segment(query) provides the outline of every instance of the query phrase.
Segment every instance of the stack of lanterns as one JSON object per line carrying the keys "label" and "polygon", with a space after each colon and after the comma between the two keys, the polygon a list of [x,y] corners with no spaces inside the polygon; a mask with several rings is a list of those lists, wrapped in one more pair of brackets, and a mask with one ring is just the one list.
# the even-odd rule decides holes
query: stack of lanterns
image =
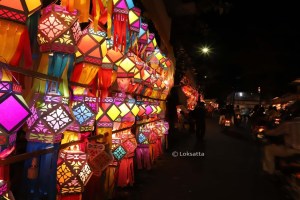
{"label": "stack of lanterns", "polygon": [[[148,28],[148,24],[142,21],[140,8],[135,7],[132,0],[96,1],[90,4],[90,0],[62,0],[60,6],[55,3],[43,7],[36,29],[36,41],[29,37],[26,22],[32,20],[30,16],[37,12],[43,6],[40,0],[0,0],[0,40],[0,55],[5,61],[0,60],[0,113],[4,113],[0,118],[0,157],[4,158],[14,150],[17,132],[26,121],[27,153],[52,148],[54,152],[26,160],[24,167],[28,184],[27,190],[28,196],[35,198],[60,199],[81,199],[90,179],[95,179],[105,189],[109,199],[115,186],[123,187],[134,184],[134,158],[138,160],[138,168],[150,169],[154,161],[162,152],[162,146],[167,143],[167,122],[163,121],[165,108],[165,101],[174,81],[170,71],[174,65],[159,49],[154,35]],[[13,81],[12,76],[5,68],[5,63],[14,66],[19,66],[22,55],[24,55],[24,67],[32,67],[32,58],[30,44],[39,44],[40,57],[36,72],[53,77],[45,80],[37,77],[32,81],[32,88],[27,95],[28,105],[21,95],[21,86]],[[6,195],[9,190],[7,186],[8,177],[0,177],[0,195]],[[84,22],[88,22],[90,9],[93,21],[81,31]],[[67,144],[77,140],[77,144],[62,149],[61,144]],[[136,133],[132,132],[133,124],[137,124]],[[89,141],[90,136],[98,138]],[[103,28],[106,23],[107,30]]]}

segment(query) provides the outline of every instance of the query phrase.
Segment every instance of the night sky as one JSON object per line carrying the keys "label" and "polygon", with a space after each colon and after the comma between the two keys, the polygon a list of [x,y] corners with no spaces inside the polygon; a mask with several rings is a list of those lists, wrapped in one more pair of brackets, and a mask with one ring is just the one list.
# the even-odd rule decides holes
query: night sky
{"label": "night sky", "polygon": [[[296,1],[273,1],[245,0],[240,1],[227,1],[228,12],[224,11],[221,16],[217,11],[205,12],[197,12],[197,14],[189,15],[173,16],[173,28],[172,36],[175,47],[182,45],[191,57],[193,61],[193,64],[199,73],[197,78],[201,85],[205,85],[207,97],[214,97],[223,98],[228,93],[234,90],[257,91],[257,87],[260,86],[264,97],[269,98],[281,95],[294,89],[290,84],[290,82],[300,76],[300,53],[299,46],[300,44],[299,9],[296,5]],[[196,52],[198,47],[205,44],[209,45],[214,50],[212,55],[205,57]],[[202,78],[206,75],[207,79]]]}

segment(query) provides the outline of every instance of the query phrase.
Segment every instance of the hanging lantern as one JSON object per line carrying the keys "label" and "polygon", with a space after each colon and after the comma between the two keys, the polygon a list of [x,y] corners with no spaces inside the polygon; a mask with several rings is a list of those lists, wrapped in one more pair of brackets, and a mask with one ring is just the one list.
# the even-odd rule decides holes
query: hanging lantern
{"label": "hanging lantern", "polygon": [[140,31],[141,21],[141,10],[139,8],[135,7],[133,7],[133,8],[129,10],[129,23],[130,37],[131,47],[135,53],[138,53],[137,45],[139,32]]}
{"label": "hanging lantern", "polygon": [[40,0],[1,0],[0,3],[0,18],[11,20],[16,22],[25,24],[29,16],[31,15],[39,9],[42,5]]}
{"label": "hanging lantern", "polygon": [[161,61],[165,58],[164,56],[159,49],[155,49],[155,50],[152,54],[147,57],[148,62],[151,68],[153,69],[160,74],[162,71]]}
{"label": "hanging lantern", "polygon": [[69,125],[73,124],[73,117],[70,112],[69,103],[69,99],[58,95],[54,95],[48,94],[44,95],[36,93],[34,96],[30,105],[30,109],[32,113],[31,117],[27,120],[28,130],[26,133],[26,137],[28,141],[48,143],[57,143],[61,141],[62,136],[62,132],[67,129]]}
{"label": "hanging lantern", "polygon": [[119,116],[121,112],[117,105],[116,106],[114,98],[110,97],[108,97],[104,99],[100,99],[101,101],[99,109],[96,117],[97,127],[110,128],[114,127],[113,126],[113,123]]}
{"label": "hanging lantern", "polygon": [[151,54],[152,54],[156,47],[157,47],[157,43],[155,38],[155,34],[153,33],[149,33],[148,41],[146,49],[147,54],[146,52],[146,57],[147,57]]}
{"label": "hanging lantern", "polygon": [[123,123],[122,128],[124,128],[129,127],[133,125],[135,121],[135,115],[136,117],[139,111],[139,107],[136,105],[135,101],[136,103],[135,99],[128,95],[128,96],[125,95],[121,93],[117,93],[119,94],[116,94],[117,104],[121,112],[119,117],[120,122]]}
{"label": "hanging lantern", "polygon": [[16,138],[16,133],[19,128],[23,125],[30,115],[31,113],[26,103],[21,94],[22,87],[9,81],[0,81],[0,111],[1,115],[0,120],[0,151],[2,151],[8,147],[14,145]]}
{"label": "hanging lantern", "polygon": [[108,151],[105,146],[105,145],[97,143],[94,143],[88,142],[87,147],[87,152],[89,156],[88,159],[88,163],[93,173],[93,175],[100,176],[103,170],[107,168],[113,161],[113,156],[110,151],[111,150]]}
{"label": "hanging lantern", "polygon": [[93,131],[94,129],[95,117],[98,109],[97,104],[98,106],[97,98],[93,97],[83,96],[79,96],[75,95],[72,99],[72,103],[71,105],[74,116],[75,121],[72,125],[68,127],[68,130],[70,130],[78,132],[82,132]]}
{"label": "hanging lantern", "polygon": [[134,77],[135,65],[135,60],[131,59],[133,58],[131,54],[132,53],[128,53],[128,54],[124,56],[118,67],[117,72],[117,77],[120,78],[132,78]]}
{"label": "hanging lantern", "polygon": [[132,58],[126,55],[127,56],[124,56],[118,67],[117,72],[117,80],[118,90],[124,93],[128,92],[128,88],[129,86],[133,81],[134,74],[135,68],[135,63],[133,59],[132,61]]}
{"label": "hanging lantern", "polygon": [[101,70],[99,74],[98,75],[100,87],[102,89],[101,98],[104,98],[108,96],[108,90],[114,81],[113,78],[113,69],[117,67],[122,59],[123,58],[123,54],[119,51],[118,50],[116,51],[112,49],[110,49],[105,56],[102,61]]}
{"label": "hanging lantern", "polygon": [[145,64],[142,59],[137,56],[133,53],[130,53],[130,57],[133,61],[134,59],[135,65],[134,76],[133,83],[130,84],[128,88],[128,92],[132,94],[132,93],[139,92],[142,88],[142,84],[144,73],[144,66]]}
{"label": "hanging lantern", "polygon": [[138,50],[139,55],[141,58],[147,46],[148,42],[149,33],[148,28],[148,24],[144,23],[141,23],[141,25],[139,33],[138,45],[138,47],[139,45]]}
{"label": "hanging lantern", "polygon": [[126,37],[128,26],[128,17],[129,9],[133,8],[134,6],[132,0],[114,0],[113,3],[113,20],[114,32],[113,41],[114,49],[118,49],[123,52],[126,48]]}
{"label": "hanging lantern", "polygon": [[144,68],[143,85],[143,90],[141,92],[142,95],[146,96],[150,96],[152,92],[153,87],[152,82],[153,70],[147,65],[146,64]]}
{"label": "hanging lantern", "polygon": [[103,31],[95,31],[95,30],[91,28],[87,28],[82,31],[82,35],[77,45],[78,48],[76,54],[76,61],[77,63],[81,62],[92,63],[90,64],[100,65],[102,64],[102,60],[105,55],[106,55],[107,51],[106,37],[106,33]]}
{"label": "hanging lantern", "polygon": [[64,150],[60,153],[57,163],[58,161],[57,168],[57,177],[58,189],[59,193],[64,194],[68,194],[81,193],[84,191],[84,187],[87,183],[92,174],[92,172],[87,162],[88,158],[87,154],[83,152],[79,151],[69,150]]}
{"label": "hanging lantern", "polygon": [[38,42],[40,46],[40,51],[43,52],[54,51],[59,52],[70,53],[74,53],[76,49],[76,45],[81,35],[80,25],[79,24],[77,15],[77,11],[72,12],[74,13],[67,12],[64,7],[53,4],[47,7],[42,11],[42,15],[39,21],[38,30]]}
{"label": "hanging lantern", "polygon": [[115,159],[115,160],[119,161],[125,157],[127,153],[126,149],[121,145],[121,138],[113,138],[112,141],[112,153]]}

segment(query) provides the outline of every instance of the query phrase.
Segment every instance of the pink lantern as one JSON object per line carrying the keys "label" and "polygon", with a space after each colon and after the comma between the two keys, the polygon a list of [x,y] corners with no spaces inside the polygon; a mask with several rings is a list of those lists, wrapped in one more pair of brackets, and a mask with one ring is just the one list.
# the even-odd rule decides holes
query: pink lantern
{"label": "pink lantern", "polygon": [[9,81],[0,81],[0,116],[1,114],[0,121],[0,151],[4,150],[9,146],[13,145],[16,139],[16,132],[24,123],[27,120],[31,113],[27,106],[26,102],[21,95],[21,91],[22,87]]}

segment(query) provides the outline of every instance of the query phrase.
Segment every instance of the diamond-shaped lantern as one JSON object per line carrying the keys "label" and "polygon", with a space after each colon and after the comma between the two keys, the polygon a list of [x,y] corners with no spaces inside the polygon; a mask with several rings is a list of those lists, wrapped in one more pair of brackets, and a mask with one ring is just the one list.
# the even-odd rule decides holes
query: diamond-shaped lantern
{"label": "diamond-shaped lantern", "polygon": [[81,193],[84,191],[84,187],[87,183],[92,174],[92,172],[87,162],[88,161],[88,157],[86,153],[80,151],[68,150],[63,150],[60,154],[58,159],[57,168],[57,179],[58,189],[59,193],[64,194],[68,194]]}
{"label": "diamond-shaped lantern", "polygon": [[133,59],[135,63],[134,78],[133,83],[129,85],[128,90],[129,93],[134,93],[140,91],[142,89],[142,85],[143,79],[142,79],[144,75],[144,68],[145,64],[143,60],[133,53],[131,52],[129,55],[129,56],[132,61]]}
{"label": "diamond-shaped lantern", "polygon": [[42,5],[40,0],[1,0],[0,3],[0,18],[2,18],[14,21],[25,24],[29,16],[39,9]]}
{"label": "diamond-shaped lantern", "polygon": [[136,117],[139,112],[139,108],[137,104],[136,106],[136,102],[135,99],[128,95],[129,96],[124,95],[126,94],[118,93],[116,99],[116,104],[120,110],[121,111],[120,116],[120,122],[129,122],[125,124],[124,124],[123,128],[130,126],[135,122],[135,115]]}
{"label": "diamond-shaped lantern", "polygon": [[155,38],[155,34],[153,33],[149,33],[148,42],[146,49],[147,52],[146,57],[148,57],[148,55],[149,55],[154,51],[157,46],[157,43]]}
{"label": "diamond-shaped lantern", "polygon": [[161,60],[166,57],[164,57],[164,56],[159,49],[155,49],[155,50],[152,54],[147,57],[148,62],[151,68],[155,70],[159,73],[161,73],[162,69],[161,64]]}
{"label": "diamond-shaped lantern", "polygon": [[109,166],[113,161],[113,156],[110,151],[105,146],[105,145],[98,143],[90,143],[90,141],[87,145],[87,152],[89,156],[88,161],[88,163],[90,167],[93,172],[93,175],[100,176],[103,170]]}
{"label": "diamond-shaped lantern", "polygon": [[0,137],[0,141],[1,151],[9,145],[13,145],[15,141],[16,137],[16,131],[23,125],[30,115],[31,113],[26,103],[21,94],[22,87],[9,81],[0,81]]}
{"label": "diamond-shaped lantern", "polygon": [[117,77],[120,78],[132,78],[134,77],[135,67],[136,66],[135,61],[133,58],[133,57],[132,53],[129,52],[128,54],[124,56],[118,67],[117,72]]}
{"label": "diamond-shaped lantern", "polygon": [[136,45],[137,45],[138,37],[140,29],[141,23],[141,10],[139,8],[135,7],[133,7],[133,8],[129,10],[129,23],[130,37],[131,45],[132,49],[135,49]]}
{"label": "diamond-shaped lantern", "polygon": [[28,120],[27,119],[28,130],[26,134],[26,137],[28,141],[48,143],[57,143],[61,141],[62,136],[62,132],[66,130],[74,121],[74,116],[71,114],[69,106],[69,99],[58,95],[53,95],[49,94],[45,95],[36,93],[33,98],[30,107],[32,114]]}
{"label": "diamond-shaped lantern", "polygon": [[76,131],[77,132],[84,132],[93,131],[94,129],[95,117],[98,110],[98,102],[96,97],[83,96],[79,96],[75,95],[72,100],[72,104],[71,105],[75,120],[73,124],[72,125],[68,127],[68,130]]}
{"label": "diamond-shaped lantern", "polygon": [[68,12],[64,7],[58,5],[52,4],[47,7],[43,9],[42,15],[39,21],[38,30],[38,42],[40,46],[40,51],[43,52],[54,51],[59,52],[70,53],[74,53],[76,49],[76,45],[81,35],[81,31],[78,19],[77,10],[72,13]]}
{"label": "diamond-shaped lantern", "polygon": [[106,55],[107,51],[106,36],[106,32],[102,31],[96,31],[92,28],[88,27],[82,31],[82,35],[77,45],[78,48],[76,54],[76,62],[85,62],[97,65],[101,65],[103,57]]}
{"label": "diamond-shaped lantern", "polygon": [[144,23],[142,23],[140,29],[139,33],[138,46],[139,46],[138,49],[139,56],[143,57],[142,56],[142,55],[144,52],[146,48],[148,43],[149,33],[148,28],[148,24]]}
{"label": "diamond-shaped lantern", "polygon": [[108,98],[100,99],[100,106],[96,117],[97,127],[102,128],[100,127],[107,128],[112,128],[113,126],[113,122],[118,118],[121,113],[120,109],[118,107],[115,103],[115,99],[111,97],[106,97]]}
{"label": "diamond-shaped lantern", "polygon": [[100,73],[98,73],[99,83],[101,90],[101,98],[104,98],[108,96],[108,90],[114,81],[113,78],[113,70],[117,68],[117,67],[120,63],[123,57],[123,55],[120,51],[111,49],[107,51],[107,53],[103,59],[102,62]]}

